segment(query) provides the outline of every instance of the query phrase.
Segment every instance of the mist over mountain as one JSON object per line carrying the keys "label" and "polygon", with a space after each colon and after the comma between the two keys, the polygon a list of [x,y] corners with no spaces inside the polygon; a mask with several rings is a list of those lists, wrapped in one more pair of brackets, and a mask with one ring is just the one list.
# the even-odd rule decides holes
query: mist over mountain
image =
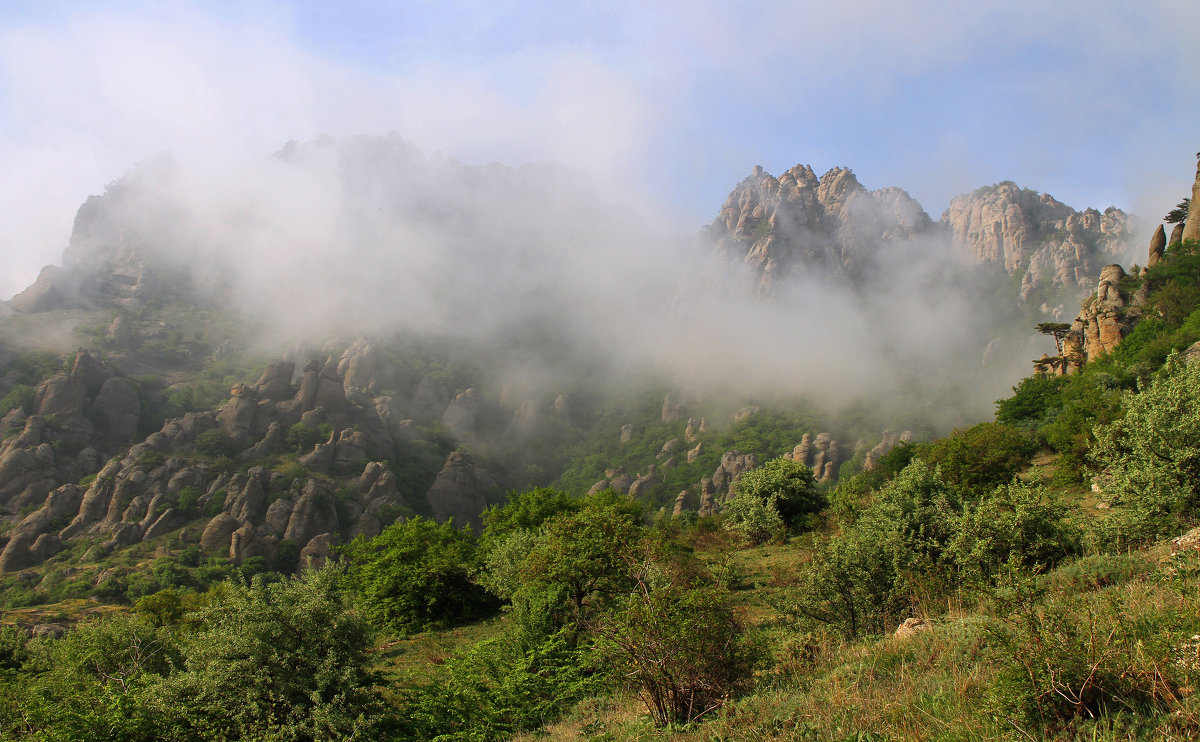
{"label": "mist over mountain", "polygon": [[188,172],[165,154],[143,163],[80,208],[62,267],[47,268],[34,285],[11,300],[23,314],[74,307],[127,309],[186,296],[238,308],[262,349],[273,354],[300,343],[318,347],[332,337],[377,336],[400,330],[476,344],[514,379],[592,374],[608,379],[650,374],[695,394],[723,390],[762,396],[817,393],[826,405],[866,400],[907,409],[936,397],[942,426],[986,416],[992,400],[1026,369],[1032,352],[1026,330],[1031,296],[1047,307],[1070,305],[1086,287],[1086,277],[1123,248],[1128,219],[1118,210],[1076,212],[1052,199],[1005,184],[956,198],[939,223],[900,188],[867,190],[849,169],[836,168],[818,179],[809,166],[797,166],[777,178],[758,168],[734,189],[710,225],[690,236],[655,219],[653,205],[623,203],[621,194],[602,194],[580,173],[552,165],[468,166],[441,156],[429,158],[397,135],[296,142],[235,172]]}

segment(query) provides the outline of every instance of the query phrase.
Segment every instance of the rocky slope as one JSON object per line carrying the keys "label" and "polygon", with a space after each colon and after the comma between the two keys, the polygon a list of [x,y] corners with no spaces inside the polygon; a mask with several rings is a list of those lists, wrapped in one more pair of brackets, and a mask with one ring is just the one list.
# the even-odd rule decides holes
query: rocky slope
{"label": "rocky slope", "polygon": [[[1174,227],[1169,243],[1164,227],[1160,224],[1151,237],[1144,268],[1136,275],[1129,275],[1120,264],[1108,264],[1101,269],[1095,293],[1088,298],[1062,338],[1060,356],[1046,355],[1034,362],[1035,371],[1044,374],[1063,375],[1077,372],[1086,363],[1113,351],[1136,326],[1148,310],[1147,302],[1152,288],[1146,269],[1159,265],[1168,250],[1185,239],[1200,239],[1200,211],[1196,210],[1193,201],[1185,222]],[[1192,197],[1200,193],[1200,166],[1198,166]]]}
{"label": "rocky slope", "polygon": [[[187,414],[155,415],[164,395],[197,385],[221,361],[245,355],[232,333],[211,332],[204,343],[174,323],[186,315],[204,325],[229,299],[232,282],[259,286],[268,298],[272,277],[244,275],[237,262],[213,262],[207,271],[185,256],[204,233],[170,187],[175,175],[170,160],[153,160],[81,206],[62,267],[47,267],[34,285],[0,308],[14,320],[86,310],[104,318],[91,349],[78,349],[67,370],[38,380],[30,402],[13,406],[0,422],[0,509],[10,528],[0,536],[0,572],[21,571],[79,543],[102,552],[171,535],[235,563],[294,552],[300,566],[318,561],[337,543],[417,513],[478,527],[481,511],[505,489],[554,481],[566,445],[600,434],[628,444],[638,421],[614,425],[599,411],[618,402],[616,393],[591,387],[557,388],[542,375],[515,381],[499,371],[460,373],[393,340],[328,341],[315,326],[309,342],[274,358],[259,375],[230,382],[226,402],[187,406]],[[800,275],[819,275],[854,289],[887,277],[888,253],[928,249],[936,259],[956,235],[969,255],[1025,273],[1027,280],[1075,288],[1077,273],[1123,238],[1124,214],[1077,213],[1051,199],[1004,184],[956,199],[939,224],[900,189],[866,190],[846,168],[816,176],[810,167],[798,165],[776,179],[759,168],[732,191],[704,238],[723,265],[741,265],[738,280],[753,293],[767,298]],[[593,489],[609,487],[682,509],[714,512],[735,492],[738,476],[761,462],[767,452],[722,444],[703,418],[689,419],[680,393],[662,401],[661,423],[672,432],[648,443],[652,455],[625,470],[608,461]],[[409,151],[387,142],[369,143],[360,159],[374,162],[382,151],[405,176],[355,182],[354,188],[376,194],[364,204],[416,214],[422,225],[459,236],[441,257],[452,278],[462,259],[501,260],[466,238],[509,223],[517,244],[532,230],[511,211],[485,215],[471,189],[504,187],[518,175],[497,169],[431,168],[420,177],[451,178],[437,198],[422,195]],[[809,464],[820,482],[832,482],[850,459],[870,468],[894,445],[912,435],[886,432],[873,448],[862,431],[821,424],[785,440],[789,457]],[[476,329],[487,367],[498,353],[521,355],[521,348]],[[499,304],[511,288],[500,278],[478,288],[489,303]],[[761,409],[752,404],[721,420],[722,430],[753,420]],[[504,203],[542,213],[519,189]],[[1094,304],[1118,312],[1116,287]],[[1101,345],[1112,336],[1098,314],[1095,334]],[[0,398],[18,386],[8,373],[0,378]],[[343,276],[328,261],[315,268],[317,275]],[[369,308],[373,297],[365,288],[352,297]],[[276,313],[304,310],[294,298]],[[472,328],[486,318],[461,316]],[[0,363],[16,351],[0,347]],[[280,161],[301,156],[285,148]],[[468,355],[460,347],[443,359]]]}
{"label": "rocky slope", "polygon": [[[72,370],[39,384],[33,411],[0,449],[0,509],[9,512],[34,510],[15,524],[0,555],[0,572],[12,572],[43,561],[74,539],[92,539],[103,550],[160,537],[186,526],[205,553],[240,562],[255,555],[273,559],[284,541],[300,549],[300,565],[325,557],[334,544],[357,535],[374,536],[382,526],[414,512],[414,504],[401,495],[389,463],[406,459],[404,448],[422,443],[403,413],[411,403],[367,392],[380,383],[367,367],[373,348],[365,342],[354,344],[341,355],[307,361],[299,372],[291,358],[269,364],[255,385],[235,385],[228,402],[218,410],[190,414],[166,422],[161,429],[131,447],[125,443],[137,428],[138,398],[130,383],[88,351],[79,350]],[[499,493],[496,479],[461,452],[451,452],[419,507],[442,519],[478,526],[478,514]],[[277,456],[287,448],[289,432],[324,429],[331,432],[290,465]],[[24,413],[17,409],[3,421],[7,428],[21,422]],[[220,454],[236,456],[238,463],[221,459]],[[214,440],[226,450],[214,453]]]}

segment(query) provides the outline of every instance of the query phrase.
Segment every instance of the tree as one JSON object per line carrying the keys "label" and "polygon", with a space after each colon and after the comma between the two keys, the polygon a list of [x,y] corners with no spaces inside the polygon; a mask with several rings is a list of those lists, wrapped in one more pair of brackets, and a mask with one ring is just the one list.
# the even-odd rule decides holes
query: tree
{"label": "tree", "polygon": [[257,577],[248,585],[231,583],[223,598],[200,610],[198,630],[184,639],[184,671],[171,674],[160,686],[160,712],[182,732],[164,739],[256,739],[285,740],[372,739],[382,711],[370,667],[371,629],[363,619],[347,610],[339,567],[332,565],[269,585]]}
{"label": "tree", "polygon": [[736,483],[736,494],[764,501],[775,497],[775,506],[781,518],[789,525],[796,525],[803,516],[819,512],[826,504],[824,497],[816,491],[813,472],[801,462],[779,457],[741,474]]}
{"label": "tree", "polygon": [[1025,573],[1036,574],[1053,567],[1080,548],[1080,542],[1078,530],[1065,521],[1066,508],[1041,486],[1022,483],[1000,486],[977,503],[967,505],[948,547],[949,557],[965,578],[976,583],[989,583],[1006,568],[1015,567]]}
{"label": "tree", "polygon": [[510,493],[506,504],[489,506],[482,514],[483,532],[480,538],[480,548],[486,552],[500,544],[511,534],[517,531],[535,531],[551,518],[560,514],[577,512],[585,506],[586,501],[562,491],[543,487],[539,487],[520,493]]}
{"label": "tree", "polygon": [[380,627],[402,632],[413,632],[449,626],[481,617],[496,609],[496,601],[471,578],[477,565],[475,540],[469,530],[456,528],[451,522],[439,524],[420,516],[407,521],[390,525],[374,538],[366,539],[360,536],[342,549],[349,562],[347,582],[363,615]]}
{"label": "tree", "polygon": [[640,586],[637,591],[623,599],[597,628],[605,643],[603,649],[611,666],[640,696],[658,725],[676,722],[689,722],[719,707],[750,677],[754,655],[725,595],[713,587],[687,589],[676,586],[653,590]]}
{"label": "tree", "polygon": [[1006,483],[1027,466],[1037,446],[1035,439],[1027,432],[1009,425],[998,423],[981,423],[964,430],[956,429],[948,436],[923,446],[919,456],[933,467],[939,468],[941,477],[950,484],[984,492]]}
{"label": "tree", "polygon": [[630,587],[629,565],[640,546],[643,534],[641,525],[621,509],[619,501],[615,503],[593,502],[579,512],[560,515],[547,521],[521,567],[522,597],[527,599],[534,593],[559,594],[568,610],[567,620],[579,625],[611,596],[625,591]]}
{"label": "tree", "polygon": [[1097,439],[1093,452],[1093,461],[1106,472],[1105,493],[1115,497],[1123,507],[1124,531],[1134,538],[1149,537],[1169,532],[1179,525],[1178,520],[1195,514],[1200,508],[1200,364],[1185,362],[1179,354],[1173,354],[1167,361],[1163,373],[1137,392],[1128,391],[1122,396],[1123,417],[1095,431]]}
{"label": "tree", "polygon": [[631,567],[632,588],[589,624],[600,638],[597,649],[601,658],[626,685],[638,693],[657,724],[690,722],[720,706],[749,680],[756,658],[756,647],[748,641],[741,623],[736,617],[727,592],[714,586],[711,577],[692,554],[673,551],[668,543],[647,538]]}
{"label": "tree", "polygon": [[1190,197],[1185,197],[1181,202],[1164,217],[1164,221],[1169,224],[1175,224],[1182,223],[1186,221],[1190,205]]}
{"label": "tree", "polygon": [[195,444],[197,452],[217,458],[223,457],[230,458],[236,455],[240,449],[236,440],[228,433],[220,429],[213,429],[200,434],[196,437]]}
{"label": "tree", "polygon": [[1069,332],[1071,325],[1067,323],[1045,322],[1041,322],[1036,325],[1037,332],[1052,336],[1056,344],[1057,351],[1059,356],[1063,355],[1062,338]]}

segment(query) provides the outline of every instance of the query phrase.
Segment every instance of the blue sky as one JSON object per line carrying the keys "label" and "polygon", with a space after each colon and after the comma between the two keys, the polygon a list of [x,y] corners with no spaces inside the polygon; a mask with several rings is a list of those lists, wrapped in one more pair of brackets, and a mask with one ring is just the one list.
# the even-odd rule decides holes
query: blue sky
{"label": "blue sky", "polygon": [[166,149],[183,161],[213,167],[263,155],[290,139],[396,131],[422,148],[473,163],[555,161],[577,168],[631,201],[664,214],[664,222],[690,230],[712,218],[729,190],[758,163],[777,174],[797,163],[810,163],[818,173],[835,166],[852,167],[866,187],[901,186],[918,198],[935,219],[955,194],[1005,179],[1048,193],[1077,208],[1116,205],[1155,220],[1189,190],[1200,145],[1200,45],[1194,42],[1194,0],[933,1],[749,2],[542,2],[426,0],[407,2],[71,2],[4,0],[0,6],[0,254],[0,298],[29,283],[42,265],[59,261],[77,205],[138,160]]}

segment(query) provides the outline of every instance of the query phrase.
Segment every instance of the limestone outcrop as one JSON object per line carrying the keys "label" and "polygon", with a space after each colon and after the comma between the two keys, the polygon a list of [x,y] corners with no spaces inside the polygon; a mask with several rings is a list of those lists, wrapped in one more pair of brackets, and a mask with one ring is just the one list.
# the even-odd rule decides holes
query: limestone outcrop
{"label": "limestone outcrop", "polygon": [[1062,363],[1053,368],[1054,373],[1071,373],[1077,370],[1085,363],[1105,353],[1111,352],[1132,329],[1141,313],[1141,307],[1135,299],[1134,293],[1121,287],[1127,275],[1120,265],[1113,264],[1104,267],[1101,272],[1095,296],[1082,310],[1063,339]]}
{"label": "limestone outcrop", "polygon": [[1196,176],[1192,188],[1188,212],[1181,235],[1181,240],[1191,240],[1200,239],[1200,157],[1198,157]]}
{"label": "limestone outcrop", "polygon": [[1021,188],[1010,180],[953,198],[940,220],[951,230],[955,252],[972,262],[997,264],[1011,275],[1022,270],[1021,298],[1026,300],[1037,287],[1058,287],[1081,293],[1089,287],[1101,264],[1125,258],[1131,227],[1128,215],[1112,206],[1102,213],[1094,209],[1078,212],[1048,195]]}
{"label": "limestone outcrop", "polygon": [[880,244],[908,240],[935,232],[937,228],[918,203],[901,190],[893,187],[871,192],[862,186],[849,168],[833,168],[818,179],[810,165],[797,165],[776,178],[758,167],[732,191],[707,231],[715,254],[728,263],[744,266],[744,283],[760,295],[770,295],[786,276],[813,269],[852,280],[867,271]]}
{"label": "limestone outcrop", "polygon": [[489,497],[496,495],[500,484],[487,470],[473,463],[465,453],[457,451],[450,454],[431,487],[426,494],[426,498],[436,520],[441,521],[453,520],[459,527],[468,525],[478,531],[481,525],[479,516],[487,506]]}

